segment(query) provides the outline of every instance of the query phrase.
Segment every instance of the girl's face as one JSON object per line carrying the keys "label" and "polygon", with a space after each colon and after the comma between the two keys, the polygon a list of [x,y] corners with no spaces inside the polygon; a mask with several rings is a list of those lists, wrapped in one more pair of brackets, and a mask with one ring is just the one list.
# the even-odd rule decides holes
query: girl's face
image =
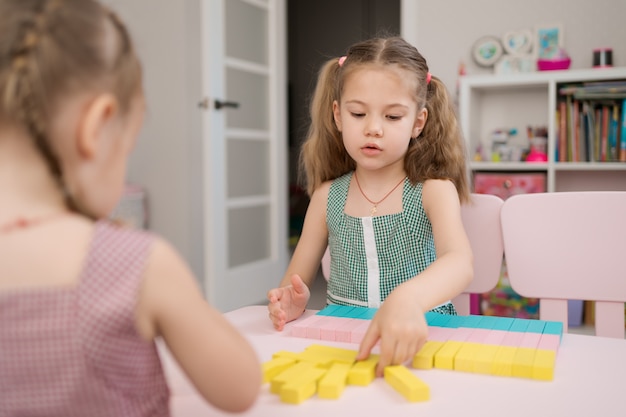
{"label": "girl's face", "polygon": [[344,84],[341,102],[333,102],[333,112],[336,125],[342,133],[344,146],[359,168],[373,170],[396,166],[404,167],[404,160],[411,138],[418,136],[427,119],[427,109],[418,109],[415,100],[415,77],[407,71],[396,67],[365,66],[352,72]]}

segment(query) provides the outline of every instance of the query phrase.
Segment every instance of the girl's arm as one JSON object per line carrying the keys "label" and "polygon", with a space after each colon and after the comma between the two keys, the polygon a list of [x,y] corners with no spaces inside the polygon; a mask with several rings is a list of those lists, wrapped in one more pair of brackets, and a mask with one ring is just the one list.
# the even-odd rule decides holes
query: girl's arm
{"label": "girl's arm", "polygon": [[380,340],[380,356],[377,374],[382,375],[385,366],[392,364],[401,364],[414,356],[426,340],[428,330],[424,315],[425,312],[453,298],[465,289],[473,277],[473,257],[470,245],[461,220],[460,203],[456,189],[452,182],[444,180],[427,180],[424,185],[422,197],[423,206],[432,225],[437,259],[425,270],[417,276],[396,287],[387,298],[374,318],[360,346],[358,359],[366,358],[375,344]]}
{"label": "girl's arm", "polygon": [[[415,278],[405,283],[407,289],[413,293],[420,306],[427,311],[459,295],[469,284],[473,278],[473,253],[462,222],[460,203],[456,189],[451,181],[443,180],[427,180],[424,184],[422,199],[424,208],[432,226],[437,258],[428,268]],[[405,289],[403,284],[400,288]]]}
{"label": "girl's arm", "polygon": [[280,284],[280,287],[290,285],[290,277],[295,274],[299,275],[307,286],[310,288],[314,281],[321,264],[321,260],[328,243],[328,234],[326,222],[326,213],[328,194],[331,182],[326,182],[319,187],[312,195],[306,214],[301,235],[285,274]]}
{"label": "girl's arm", "polygon": [[161,335],[173,356],[202,396],[211,404],[223,410],[237,412],[246,410],[253,404],[257,397],[261,383],[261,365],[251,345],[227,320],[222,314],[205,301],[190,270],[175,250],[163,240],[157,239],[153,246],[147,265],[136,311],[136,322],[141,335],[149,341]]}
{"label": "girl's arm", "polygon": [[313,194],[307,210],[301,235],[286,272],[278,288],[271,289],[267,294],[269,315],[274,327],[278,330],[282,330],[287,322],[294,320],[303,313],[310,298],[310,288],[314,281],[321,264],[322,257],[327,246],[328,236],[326,221],[326,207],[330,182],[322,184]]}

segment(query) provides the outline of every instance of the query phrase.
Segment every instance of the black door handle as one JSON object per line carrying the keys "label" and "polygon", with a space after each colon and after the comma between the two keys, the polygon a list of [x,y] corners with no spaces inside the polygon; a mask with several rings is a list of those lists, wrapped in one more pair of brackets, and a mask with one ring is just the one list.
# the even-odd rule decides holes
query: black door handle
{"label": "black door handle", "polygon": [[215,109],[229,108],[233,108],[235,109],[239,107],[239,103],[238,102],[228,101],[215,100],[214,103]]}

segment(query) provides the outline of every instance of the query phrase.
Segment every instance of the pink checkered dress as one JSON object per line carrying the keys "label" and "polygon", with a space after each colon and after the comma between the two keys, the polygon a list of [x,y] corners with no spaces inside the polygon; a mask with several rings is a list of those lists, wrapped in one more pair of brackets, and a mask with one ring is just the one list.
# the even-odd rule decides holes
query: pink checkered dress
{"label": "pink checkered dress", "polygon": [[[78,284],[75,288],[54,288],[0,292],[0,417],[29,416],[131,417],[138,416],[169,416],[169,392],[154,343],[142,340],[135,327],[134,310],[144,268],[153,240],[148,232],[116,227],[106,222],[98,222],[88,256]],[[25,262],[38,262],[33,258]]]}

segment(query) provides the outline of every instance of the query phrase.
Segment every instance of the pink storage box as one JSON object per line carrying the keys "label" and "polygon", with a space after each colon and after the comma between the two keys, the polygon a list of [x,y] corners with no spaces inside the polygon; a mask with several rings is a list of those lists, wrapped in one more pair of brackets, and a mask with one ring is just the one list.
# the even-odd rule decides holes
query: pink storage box
{"label": "pink storage box", "polygon": [[513,195],[518,194],[546,192],[546,175],[543,173],[474,173],[474,192],[478,193],[495,195],[505,199]]}

